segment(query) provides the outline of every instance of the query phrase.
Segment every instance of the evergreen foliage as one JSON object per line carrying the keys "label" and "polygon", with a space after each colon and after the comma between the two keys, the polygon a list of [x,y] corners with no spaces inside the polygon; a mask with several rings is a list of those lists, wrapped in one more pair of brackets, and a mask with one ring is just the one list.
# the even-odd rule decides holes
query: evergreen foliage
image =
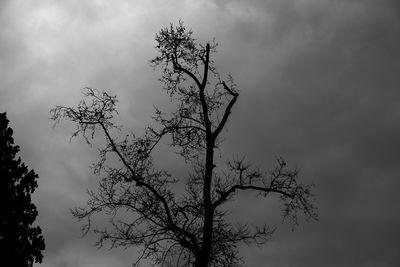
{"label": "evergreen foliage", "polygon": [[42,252],[45,247],[44,240],[40,226],[32,226],[38,214],[36,207],[31,201],[31,195],[37,187],[37,181],[38,175],[32,170],[28,170],[28,168],[17,155],[19,151],[19,146],[15,145],[12,135],[13,131],[8,125],[9,122],[5,113],[0,113],[0,251],[2,264],[6,262],[11,266],[15,267],[30,266],[35,262],[41,263],[43,257]]}

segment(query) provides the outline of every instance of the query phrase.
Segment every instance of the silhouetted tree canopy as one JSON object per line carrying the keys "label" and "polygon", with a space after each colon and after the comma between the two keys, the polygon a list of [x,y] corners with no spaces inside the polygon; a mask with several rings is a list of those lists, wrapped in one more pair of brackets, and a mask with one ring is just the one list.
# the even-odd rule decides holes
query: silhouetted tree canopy
{"label": "silhouetted tree canopy", "polygon": [[[142,246],[142,252],[136,263],[143,258],[150,259],[155,266],[194,266],[199,267],[222,266],[239,266],[242,262],[237,250],[240,244],[264,244],[275,230],[265,225],[253,226],[233,222],[226,217],[229,212],[226,202],[234,200],[234,196],[244,191],[251,191],[261,198],[275,196],[281,200],[283,217],[296,224],[299,211],[309,218],[317,218],[310,185],[303,185],[298,179],[298,171],[289,169],[283,158],[278,158],[276,167],[268,172],[256,168],[242,158],[234,158],[223,163],[214,159],[214,149],[220,148],[221,136],[239,96],[239,91],[231,75],[223,79],[214,64],[213,57],[217,46],[216,42],[199,43],[192,37],[192,33],[180,20],[179,25],[163,28],[155,37],[158,56],[151,61],[152,66],[162,70],[161,80],[164,89],[176,105],[175,111],[166,113],[156,108],[153,118],[158,126],[147,127],[143,136],[128,135],[124,138],[119,138],[122,127],[115,124],[117,96],[90,88],[85,88],[83,100],[75,107],[56,106],[50,113],[57,124],[62,118],[74,122],[77,128],[73,136],[81,135],[90,144],[98,131],[105,137],[105,147],[100,149],[100,160],[94,167],[94,172],[103,176],[97,191],[89,191],[89,200],[86,207],[73,209],[73,215],[80,220],[84,220],[83,230],[85,234],[92,228],[99,236],[98,246],[102,246],[105,241],[110,241],[112,247]],[[171,141],[170,146],[188,165],[190,169],[188,176],[182,179],[174,176],[166,170],[158,169],[151,156],[160,141],[166,138]],[[112,227],[100,229],[92,225],[95,215],[99,213],[109,215]],[[183,183],[185,190],[178,190]]]}
{"label": "silhouetted tree canopy", "polygon": [[35,206],[31,201],[31,195],[37,186],[36,180],[39,176],[32,170],[28,170],[27,166],[16,156],[19,151],[19,146],[15,145],[12,135],[14,131],[8,125],[9,122],[5,113],[0,113],[0,255],[0,266],[24,267],[29,266],[35,262],[41,263],[43,257],[42,252],[45,248],[44,240],[40,226],[32,226],[38,214]]}

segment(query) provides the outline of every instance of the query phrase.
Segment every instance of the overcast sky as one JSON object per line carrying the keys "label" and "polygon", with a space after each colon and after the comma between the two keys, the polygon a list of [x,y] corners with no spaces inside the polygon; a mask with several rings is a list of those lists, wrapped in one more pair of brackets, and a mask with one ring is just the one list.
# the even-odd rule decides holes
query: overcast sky
{"label": "overcast sky", "polygon": [[[264,201],[256,202],[248,196],[242,197],[233,214],[238,219],[249,218],[250,223],[266,222],[279,227],[271,242],[262,247],[243,247],[244,266],[293,267],[364,266],[400,266],[400,61],[400,2],[396,0],[214,0],[173,0],[111,1],[1,0],[0,5],[0,112],[6,111],[23,160],[39,174],[39,186],[33,197],[39,212],[38,223],[43,228],[46,244],[43,267],[126,267],[135,260],[135,247],[124,250],[97,249],[93,247],[94,237],[80,238],[80,224],[72,218],[69,208],[86,203],[86,188],[95,189],[99,178],[91,175],[89,165],[97,160],[96,150],[78,139],[68,142],[74,127],[66,122],[53,130],[48,111],[55,105],[75,105],[80,99],[83,86],[109,90],[119,97],[120,120],[131,130],[140,132],[150,121],[154,105],[167,105],[169,101],[157,80],[159,74],[149,66],[148,61],[155,56],[154,37],[158,29],[182,18],[199,41],[206,42],[215,37],[220,46],[214,60],[222,74],[232,73],[241,92],[225,136],[223,155],[246,154],[248,159],[266,168],[271,167],[276,155],[284,156],[290,165],[299,167],[303,181],[315,183],[320,222],[303,222],[292,232],[289,226],[280,224],[279,211]],[[181,163],[165,159],[164,164],[173,169]]]}

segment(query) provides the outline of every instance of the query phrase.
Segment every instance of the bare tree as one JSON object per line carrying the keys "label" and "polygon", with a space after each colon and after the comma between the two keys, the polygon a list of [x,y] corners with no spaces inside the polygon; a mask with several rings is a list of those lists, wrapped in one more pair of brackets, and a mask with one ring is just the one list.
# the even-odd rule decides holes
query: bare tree
{"label": "bare tree", "polygon": [[[252,227],[246,224],[233,223],[226,218],[228,210],[225,204],[241,191],[251,191],[261,197],[277,196],[283,204],[283,217],[297,224],[298,213],[303,212],[307,218],[317,219],[310,186],[298,182],[298,170],[289,170],[283,158],[278,158],[276,166],[271,172],[265,172],[253,167],[243,159],[229,160],[226,165],[217,163],[214,157],[214,150],[220,145],[220,136],[240,95],[231,76],[223,81],[216,69],[212,57],[218,44],[210,41],[204,45],[198,43],[180,20],[179,25],[163,28],[156,36],[158,55],[150,64],[163,70],[161,80],[165,90],[177,105],[175,112],[167,114],[156,108],[154,119],[158,126],[146,128],[145,134],[141,137],[129,135],[122,139],[117,137],[120,127],[112,120],[116,114],[116,96],[89,88],[85,88],[85,99],[76,107],[57,106],[51,110],[52,119],[58,122],[62,119],[73,121],[77,127],[73,136],[82,135],[89,144],[98,130],[104,133],[106,146],[100,150],[100,159],[93,169],[96,174],[104,174],[97,192],[89,191],[89,200],[86,207],[73,209],[73,216],[85,222],[83,228],[85,234],[92,228],[99,236],[98,246],[102,246],[105,241],[111,241],[111,247],[141,246],[142,252],[135,265],[143,258],[150,259],[154,265],[167,266],[240,266],[241,259],[238,253],[238,244],[264,244],[275,230],[266,226]],[[152,153],[160,140],[170,135],[171,147],[192,167],[188,177],[182,181],[166,171],[158,169],[153,162]],[[111,220],[112,229],[99,229],[92,226],[92,217],[100,213],[108,214]],[[111,167],[105,163],[111,154],[119,160]],[[177,183],[185,183],[185,192],[175,189]]]}

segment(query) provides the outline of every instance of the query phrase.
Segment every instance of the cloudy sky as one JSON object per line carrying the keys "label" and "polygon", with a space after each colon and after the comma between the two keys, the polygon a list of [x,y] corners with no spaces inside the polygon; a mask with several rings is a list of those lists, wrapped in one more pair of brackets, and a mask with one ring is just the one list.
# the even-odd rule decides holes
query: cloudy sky
{"label": "cloudy sky", "polygon": [[[241,247],[245,267],[338,266],[400,266],[400,193],[400,2],[395,0],[164,0],[110,1],[2,0],[0,4],[0,112],[6,111],[14,132],[15,141],[21,148],[21,158],[40,175],[39,186],[33,197],[39,212],[38,223],[43,229],[47,247],[42,267],[127,267],[135,258],[135,248],[124,250],[97,249],[93,247],[94,237],[80,238],[80,224],[72,218],[68,208],[85,204],[87,188],[95,189],[98,178],[91,175],[89,165],[97,160],[96,148],[89,147],[81,140],[68,141],[74,127],[66,122],[53,130],[48,111],[55,105],[75,105],[80,99],[83,86],[109,90],[119,97],[120,120],[130,129],[139,133],[150,120],[154,105],[167,105],[170,99],[162,93],[157,79],[158,75],[147,62],[155,56],[154,35],[160,28],[181,18],[194,32],[199,41],[206,42],[215,37],[219,45],[215,60],[221,73],[232,73],[242,93],[225,135],[224,155],[243,154],[260,166],[270,167],[276,155],[284,156],[291,166],[299,167],[303,181],[315,182],[320,221],[300,224],[293,232],[288,225],[280,225],[279,212],[264,201],[257,202],[249,196],[242,197],[233,212],[237,219],[250,218],[251,223],[266,222],[279,227],[273,238],[265,247]],[[173,169],[180,164],[164,158],[164,164]]]}

